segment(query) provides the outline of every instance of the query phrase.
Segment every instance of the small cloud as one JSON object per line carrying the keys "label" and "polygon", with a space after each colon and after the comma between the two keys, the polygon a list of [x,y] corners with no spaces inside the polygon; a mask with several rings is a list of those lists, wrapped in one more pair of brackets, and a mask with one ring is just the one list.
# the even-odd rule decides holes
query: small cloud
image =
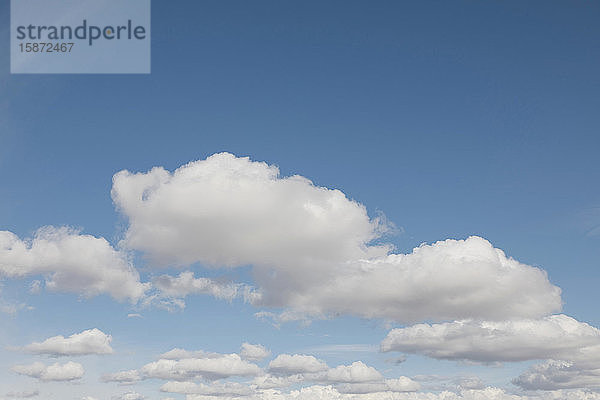
{"label": "small cloud", "polygon": [[25,391],[17,392],[10,392],[6,394],[6,397],[11,398],[30,398],[38,396],[40,392],[36,388],[36,390]]}
{"label": "small cloud", "polygon": [[131,313],[126,316],[129,318],[143,318],[143,316],[141,314],[137,313]]}
{"label": "small cloud", "polygon": [[386,359],[385,362],[393,364],[398,365],[405,362],[407,359],[408,358],[404,355],[400,355],[400,356],[393,358]]}
{"label": "small cloud", "polygon": [[249,343],[243,343],[241,347],[240,355],[243,359],[251,361],[258,361],[263,359],[269,356],[271,352],[263,346],[259,344],[254,345]]}
{"label": "small cloud", "polygon": [[42,282],[39,280],[35,280],[33,281],[32,281],[29,287],[29,293],[34,294],[39,294],[42,288]]}
{"label": "small cloud", "polygon": [[110,345],[112,337],[97,329],[95,328],[74,334],[66,338],[61,335],[52,337],[47,339],[42,342],[34,342],[22,348],[23,351],[34,354],[45,354],[57,357],[62,356],[87,355],[94,354],[112,354],[113,350]]}
{"label": "small cloud", "polygon": [[13,372],[22,375],[24,375],[44,381],[72,381],[82,378],[84,374],[84,367],[80,364],[69,361],[68,363],[62,364],[57,363],[47,366],[39,362],[34,362],[33,364],[25,365],[16,365],[11,368]]}

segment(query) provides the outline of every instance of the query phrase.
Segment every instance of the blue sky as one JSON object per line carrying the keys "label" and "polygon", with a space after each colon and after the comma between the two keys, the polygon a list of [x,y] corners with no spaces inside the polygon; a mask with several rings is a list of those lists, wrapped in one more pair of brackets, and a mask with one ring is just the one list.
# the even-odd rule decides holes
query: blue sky
{"label": "blue sky", "polygon": [[[236,268],[207,267],[207,254],[199,250],[192,262],[174,269],[173,263],[151,264],[153,241],[122,244],[134,213],[118,211],[111,195],[113,175],[123,170],[144,174],[157,165],[171,172],[185,164],[223,152],[279,167],[281,178],[299,174],[320,187],[338,190],[367,209],[369,221],[381,214],[397,228],[377,241],[395,246],[392,254],[411,253],[419,244],[479,236],[524,265],[544,269],[551,283],[561,288],[562,309],[514,316],[537,319],[561,313],[594,327],[600,326],[599,305],[600,167],[598,163],[600,110],[600,6],[593,2],[477,2],[253,1],[208,1],[173,4],[155,1],[152,5],[152,73],[148,75],[9,75],[8,2],[0,4],[2,27],[0,75],[0,228],[26,240],[42,226],[73,227],[83,234],[106,238],[116,251],[128,254],[144,283],[159,275],[193,271],[197,276],[233,281],[257,288],[255,257],[242,257]],[[42,288],[38,294],[29,293],[30,282],[46,280],[49,271],[2,279],[1,305],[24,305],[13,313],[0,313],[0,396],[38,389],[40,398],[109,399],[132,390],[150,399],[185,396],[158,391],[165,382],[151,377],[126,386],[98,379],[103,374],[139,369],[173,348],[235,354],[244,341],[271,349],[271,357],[258,362],[263,371],[280,354],[310,354],[334,367],[360,360],[389,378],[410,377],[421,385],[420,393],[442,390],[433,383],[478,375],[485,386],[493,386],[520,396],[547,396],[547,391],[528,392],[510,381],[541,360],[559,357],[554,349],[543,348],[539,357],[516,361],[489,359],[487,363],[458,355],[450,361],[427,356],[432,349],[414,349],[400,365],[385,361],[411,351],[379,352],[379,345],[393,328],[404,329],[418,322],[449,323],[456,319],[451,314],[410,321],[325,308],[327,314],[275,325],[254,315],[262,311],[278,313],[303,307],[283,301],[276,307],[203,295],[187,295],[185,309],[170,312],[156,305],[115,300],[105,292],[93,297]],[[111,337],[114,354],[50,357],[13,349],[59,335],[66,337],[94,328]],[[41,380],[11,371],[12,366],[34,363],[82,363],[86,375],[67,383]],[[213,163],[221,168],[251,168],[237,158]],[[577,391],[600,388],[598,377],[567,389]],[[307,387],[340,385],[340,381],[306,380]],[[208,252],[219,260],[239,249],[225,246],[222,254]],[[300,196],[317,196],[310,185],[298,189]],[[576,392],[573,398],[595,399],[599,394]],[[191,189],[201,202],[207,187]],[[272,228],[258,218],[249,218],[266,231]],[[482,312],[471,317],[476,321],[491,319]],[[178,227],[182,235],[201,226]],[[437,381],[426,380],[418,375],[438,375]],[[139,225],[155,223],[140,217]]]}

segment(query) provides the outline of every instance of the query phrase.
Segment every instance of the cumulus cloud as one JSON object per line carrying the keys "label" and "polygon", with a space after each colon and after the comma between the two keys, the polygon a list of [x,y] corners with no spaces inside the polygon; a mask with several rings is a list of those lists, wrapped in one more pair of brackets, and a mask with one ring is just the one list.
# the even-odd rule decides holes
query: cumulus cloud
{"label": "cumulus cloud", "polygon": [[350,365],[343,365],[327,370],[326,379],[331,382],[352,383],[360,383],[378,381],[383,380],[383,376],[374,368],[366,365],[358,360]]}
{"label": "cumulus cloud", "polygon": [[251,361],[259,361],[269,356],[270,356],[271,352],[262,345],[258,344],[243,343],[241,347],[240,354],[241,358]]}
{"label": "cumulus cloud", "polygon": [[481,362],[518,361],[553,358],[571,360],[575,359],[582,360],[594,355],[590,350],[590,346],[600,345],[600,330],[565,315],[551,315],[538,320],[529,319],[506,321],[459,321],[436,324],[422,324],[391,330],[380,346],[383,351],[397,351],[423,354],[437,359],[466,360]]}
{"label": "cumulus cloud", "polygon": [[104,382],[116,382],[122,384],[132,384],[137,382],[141,380],[138,370],[129,370],[127,371],[122,371],[114,373],[106,374],[102,375],[101,380]]}
{"label": "cumulus cloud", "polygon": [[259,376],[253,379],[252,384],[253,387],[260,390],[268,389],[285,388],[297,383],[303,382],[305,378],[303,374],[286,375],[286,376],[266,374],[265,375]]}
{"label": "cumulus cloud", "polygon": [[517,378],[513,380],[514,384],[528,390],[549,390],[579,388],[600,388],[600,362],[594,367],[583,367],[579,364],[575,362],[550,360],[543,363],[535,365],[522,374]]}
{"label": "cumulus cloud", "polygon": [[241,359],[239,355],[235,354],[224,354],[215,357],[195,358],[186,358],[178,360],[167,359],[163,359],[144,365],[140,370],[141,375],[146,378],[150,378],[185,381],[197,378],[212,380],[220,379],[235,376],[257,376],[262,374],[262,370],[256,365]]}
{"label": "cumulus cloud", "polygon": [[268,364],[268,370],[272,373],[278,375],[288,375],[312,373],[327,371],[328,367],[323,361],[317,359],[313,356],[305,355],[298,355],[280,354]]}
{"label": "cumulus cloud", "polygon": [[[341,393],[336,387],[315,385],[288,392],[283,392],[276,390],[266,390],[251,396],[241,397],[245,400],[600,400],[600,394],[592,392],[578,390],[574,391],[559,391],[539,393],[528,395],[520,395],[508,393],[500,388],[489,387],[483,389],[463,390],[457,393],[445,391],[439,393],[403,392],[392,392],[388,391],[367,393]],[[187,395],[187,400],[215,400],[215,396],[197,395]],[[216,399],[226,400],[240,399],[240,397],[224,396],[220,396]]]}
{"label": "cumulus cloud", "polygon": [[[182,166],[172,173],[159,166],[145,173],[118,172],[113,178],[112,197],[117,207],[130,221],[123,243],[124,247],[142,251],[157,265],[188,265],[196,263],[216,267],[234,267],[251,265],[258,294],[249,301],[258,306],[281,307],[293,310],[295,315],[327,316],[341,313],[406,322],[431,320],[533,318],[559,311],[561,307],[560,289],[550,284],[544,271],[511,259],[484,239],[473,237],[463,240],[448,240],[418,247],[408,254],[392,254],[390,245],[373,245],[387,228],[381,219],[369,217],[364,206],[348,198],[340,191],[317,186],[302,176],[280,177],[278,167],[223,153]],[[214,286],[212,282],[186,274],[175,278],[165,278],[157,284],[175,298],[194,293],[207,293],[228,298],[235,296],[232,287]]]}
{"label": "cumulus cloud", "polygon": [[84,369],[81,364],[70,361],[64,364],[57,363],[47,366],[39,361],[28,365],[16,365],[11,368],[13,372],[17,373],[17,374],[29,376],[44,381],[72,381],[82,378],[84,374]]}
{"label": "cumulus cloud", "polygon": [[80,333],[74,334],[66,338],[60,335],[46,339],[42,342],[35,342],[23,347],[22,350],[34,354],[45,354],[57,357],[60,356],[68,356],[98,354],[112,354],[113,350],[110,344],[112,340],[111,336],[106,334],[98,329],[94,329],[86,330]]}
{"label": "cumulus cloud", "polygon": [[[600,388],[600,330],[594,327],[564,315],[552,315],[537,320],[487,321],[459,321],[437,324],[421,324],[392,330],[383,341],[381,345],[382,351],[400,351],[408,353],[417,353],[438,359],[463,360],[487,363],[534,360],[538,359],[547,361],[533,366],[513,381],[515,385],[527,390],[551,390],[581,388]],[[468,382],[460,386],[466,389]]]}
{"label": "cumulus cloud", "polygon": [[83,234],[69,228],[44,227],[39,229],[31,239],[22,240],[9,231],[0,231],[0,276],[14,278],[38,275],[45,275],[45,287],[51,290],[75,293],[90,297],[106,293],[118,300],[128,299],[133,302],[139,300],[149,286],[140,282],[138,273],[132,265],[125,254],[114,249],[105,239]]}

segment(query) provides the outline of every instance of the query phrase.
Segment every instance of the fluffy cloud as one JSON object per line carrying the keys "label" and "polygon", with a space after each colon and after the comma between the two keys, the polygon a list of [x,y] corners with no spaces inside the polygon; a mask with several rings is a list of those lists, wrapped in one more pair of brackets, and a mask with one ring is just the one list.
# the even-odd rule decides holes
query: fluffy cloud
{"label": "fluffy cloud", "polygon": [[127,371],[122,371],[114,373],[109,374],[105,374],[100,378],[104,382],[116,382],[122,384],[132,384],[141,380],[138,370],[129,370]]}
{"label": "fluffy cloud", "polygon": [[262,374],[262,370],[256,365],[243,360],[236,354],[225,354],[214,357],[198,358],[186,358],[179,360],[162,359],[145,365],[140,369],[140,373],[143,377],[170,380],[177,380],[184,381],[196,378],[202,378],[212,380],[235,376],[256,376]]}
{"label": "fluffy cloud", "polygon": [[211,353],[200,350],[196,351],[190,351],[183,349],[175,348],[171,350],[164,353],[159,356],[160,359],[175,360],[189,358],[211,358],[218,357],[221,355],[218,353]]}
{"label": "fluffy cloud", "polygon": [[540,364],[535,365],[515,379],[513,383],[527,390],[548,390],[578,388],[600,388],[600,363],[596,363],[596,367],[583,367],[577,363],[566,361],[559,361],[551,360]]}
{"label": "fluffy cloud", "polygon": [[550,359],[540,364],[534,365],[513,381],[515,385],[527,390],[549,390],[583,388],[600,388],[600,330],[565,315],[553,315],[537,320],[518,320],[498,322],[490,321],[459,321],[437,324],[420,324],[391,331],[381,344],[382,351],[398,351],[423,354],[437,359],[464,360],[484,362],[522,361],[540,359]]}
{"label": "fluffy cloud", "polygon": [[253,387],[260,390],[268,389],[285,388],[297,383],[303,382],[305,379],[304,375],[298,374],[283,376],[279,375],[279,376],[268,374],[264,374],[266,375],[259,376],[253,379],[252,384]]}
{"label": "fluffy cloud", "polygon": [[40,275],[46,276],[45,287],[51,290],[76,293],[89,297],[106,293],[118,300],[128,299],[133,302],[139,300],[149,286],[140,282],[138,273],[129,261],[126,255],[116,250],[103,238],[80,234],[69,228],[44,227],[35,232],[33,239],[22,240],[9,231],[0,231],[0,276],[12,278]]}
{"label": "fluffy cloud", "polygon": [[94,329],[86,330],[80,333],[72,335],[66,338],[62,336],[57,336],[49,338],[42,342],[36,342],[23,347],[24,351],[34,354],[47,354],[53,356],[70,356],[79,355],[102,354],[112,354],[113,350],[110,345],[112,337],[104,333],[98,329]]}
{"label": "fluffy cloud", "polygon": [[248,343],[243,343],[239,354],[243,359],[251,361],[259,361],[269,356],[270,356],[271,352],[263,346],[259,344],[257,345],[252,344]]}
{"label": "fluffy cloud", "polygon": [[342,365],[331,369],[327,371],[326,378],[328,381],[346,383],[360,383],[378,381],[383,380],[383,376],[374,368],[370,367],[359,361],[357,361],[348,366],[346,365]]}
{"label": "fluffy cloud", "polygon": [[[377,392],[360,394],[352,393],[343,393],[331,386],[321,386],[317,385],[303,388],[286,393],[275,390],[266,390],[251,396],[241,397],[243,400],[600,400],[600,394],[586,391],[559,391],[540,393],[529,395],[521,395],[511,394],[501,389],[491,387],[473,390],[464,390],[457,393],[445,391],[438,393],[424,393],[414,392],[410,393],[394,392]],[[224,396],[188,395],[187,400],[227,400],[240,399],[240,397]]]}
{"label": "fluffy cloud", "polygon": [[[252,272],[259,294],[250,301],[257,306],[290,308],[297,315],[323,316],[342,313],[407,322],[429,319],[455,319],[474,318],[498,320],[519,317],[539,317],[561,309],[560,289],[550,284],[544,271],[513,260],[482,238],[472,237],[465,240],[448,240],[418,247],[409,254],[390,254],[391,246],[371,244],[387,229],[380,219],[370,219],[364,206],[347,198],[342,192],[317,186],[302,176],[280,177],[277,167],[223,153],[183,166],[171,173],[158,166],[146,173],[119,172],[113,178],[112,196],[117,208],[130,220],[123,246],[145,252],[157,265],[188,265],[198,262],[205,265],[231,267],[252,265]],[[163,278],[162,286],[175,298],[192,293],[216,293],[227,298],[232,296],[232,288],[214,287],[211,281],[184,275],[177,278]]]}
{"label": "fluffy cloud", "polygon": [[279,375],[288,375],[312,373],[327,371],[328,367],[323,361],[317,359],[313,356],[305,355],[297,355],[281,354],[269,363],[268,368],[270,372]]}
{"label": "fluffy cloud", "polygon": [[81,364],[73,362],[69,362],[62,364],[57,363],[47,366],[40,362],[36,362],[28,365],[16,365],[12,367],[12,371],[18,374],[29,376],[45,381],[70,381],[80,379],[84,374],[84,369]]}
{"label": "fluffy cloud", "polygon": [[370,220],[363,206],[346,198],[342,192],[318,187],[299,175],[280,180],[276,167],[223,153],[212,156],[204,161],[192,162],[180,168],[172,174],[162,168],[154,168],[147,173],[132,174],[126,171],[118,172],[113,179],[112,196],[117,206],[129,219],[130,225],[125,241],[128,246],[144,251],[161,263],[177,263],[187,265],[198,261],[214,265],[238,266],[247,264],[268,265],[279,264],[282,259],[297,259],[310,262],[316,256],[334,261],[349,258],[363,258],[371,252],[377,252],[375,248],[365,248],[364,244],[378,236],[379,222]]}
{"label": "fluffy cloud", "polygon": [[469,360],[481,362],[510,361],[519,361],[550,358],[583,361],[594,357],[599,360],[598,353],[589,350],[600,344],[600,330],[565,315],[552,315],[539,320],[489,321],[459,321],[437,324],[421,324],[392,330],[382,342],[381,347],[382,351],[400,351],[408,353],[418,353],[439,359]]}

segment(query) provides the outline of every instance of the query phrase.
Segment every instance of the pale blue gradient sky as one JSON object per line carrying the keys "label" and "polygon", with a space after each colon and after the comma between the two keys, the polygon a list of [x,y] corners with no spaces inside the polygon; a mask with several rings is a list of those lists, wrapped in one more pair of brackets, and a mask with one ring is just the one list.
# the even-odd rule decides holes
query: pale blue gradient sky
{"label": "pale blue gradient sky", "polygon": [[[125,224],[115,211],[110,196],[112,174],[120,170],[145,171],[156,165],[171,169],[222,150],[278,165],[283,175],[302,174],[322,186],[339,189],[366,206],[371,216],[382,211],[400,230],[389,239],[403,253],[424,242],[480,235],[522,262],[546,269],[552,282],[563,289],[564,313],[596,326],[600,325],[599,257],[600,157],[600,3],[585,1],[482,2],[462,1],[374,2],[358,1],[210,1],[173,3],[153,1],[151,76],[9,75],[8,32],[2,29],[0,77],[0,228],[26,237],[42,225],[70,225],[117,242]],[[143,310],[144,319],[127,319],[130,307],[103,296],[82,302],[73,295],[45,293],[39,296],[27,294],[27,281],[5,281],[1,294],[5,301],[24,302],[36,308],[10,317],[1,314],[0,342],[15,346],[59,334],[70,334],[95,326],[115,336],[114,348],[125,352],[135,348],[136,357],[106,360],[116,368],[132,368],[173,347],[202,348],[209,351],[234,352],[243,341],[264,343],[276,353],[295,352],[327,344],[378,344],[388,330],[384,323],[349,317],[317,322],[305,328],[292,323],[277,329],[252,317],[256,309],[238,302],[231,304],[206,297],[190,298],[185,312],[172,314],[159,310]],[[503,385],[525,367],[515,364],[496,369],[425,360],[415,356],[397,367],[383,361],[393,355],[345,353],[321,355],[332,364],[362,359],[381,369],[403,374],[476,372],[493,384]],[[9,351],[1,356],[0,368],[29,358]],[[0,5],[1,26],[9,25],[8,1]],[[1,372],[0,390],[14,377]],[[95,361],[99,372],[112,369]],[[145,382],[149,394],[158,386]]]}

